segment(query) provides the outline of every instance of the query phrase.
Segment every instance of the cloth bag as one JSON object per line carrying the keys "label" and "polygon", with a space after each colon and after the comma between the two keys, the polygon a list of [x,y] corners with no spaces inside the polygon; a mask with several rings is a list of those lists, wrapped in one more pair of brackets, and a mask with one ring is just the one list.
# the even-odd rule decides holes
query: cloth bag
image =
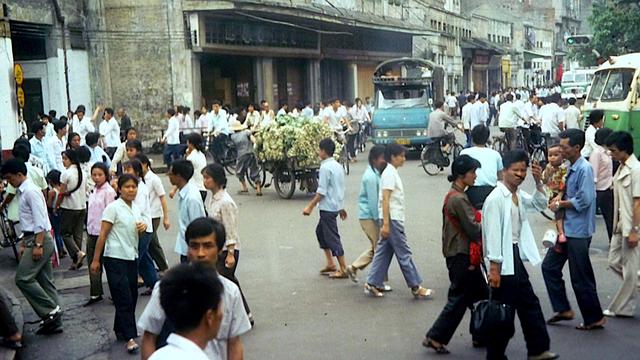
{"label": "cloth bag", "polygon": [[[504,304],[492,298],[493,289],[490,288],[489,299],[482,300],[474,304],[472,312],[471,331],[475,338],[485,342],[493,335],[498,334],[511,337],[515,332],[514,320],[515,316],[515,309],[510,305]],[[483,263],[483,269],[485,268]]]}

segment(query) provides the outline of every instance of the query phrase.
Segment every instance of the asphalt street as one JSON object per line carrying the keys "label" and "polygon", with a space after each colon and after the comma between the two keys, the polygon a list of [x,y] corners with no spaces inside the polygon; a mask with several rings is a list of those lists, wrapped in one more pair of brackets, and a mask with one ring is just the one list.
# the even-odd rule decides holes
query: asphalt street
{"label": "asphalt street", "polygon": [[[435,176],[427,176],[415,157],[399,170],[404,182],[406,197],[406,233],[425,286],[435,290],[433,300],[414,300],[406,286],[396,262],[392,262],[389,273],[389,284],[395,289],[381,300],[364,296],[362,282],[367,272],[360,273],[361,283],[355,284],[349,280],[331,280],[317,273],[324,264],[324,257],[317,244],[314,231],[318,216],[303,217],[302,210],[311,197],[298,191],[291,200],[280,199],[272,188],[265,189],[265,196],[235,195],[240,186],[235,178],[229,178],[229,190],[240,208],[240,240],[242,248],[237,274],[255,317],[256,327],[243,338],[246,359],[416,359],[439,357],[419,344],[425,333],[435,320],[445,303],[449,281],[441,250],[442,200],[449,187],[445,173]],[[56,277],[65,310],[65,333],[45,338],[34,335],[32,325],[25,325],[28,347],[21,354],[23,359],[127,359],[123,343],[116,343],[112,330],[113,308],[107,300],[88,309],[80,306],[88,295],[88,277],[85,269],[71,274],[65,262],[57,271]],[[576,320],[559,326],[550,326],[551,348],[565,359],[638,359],[640,323],[637,319],[610,319],[603,331],[581,332],[573,328],[582,320],[579,316]],[[360,155],[358,163],[351,165],[351,175],[347,176],[345,207],[350,217],[339,225],[347,261],[352,261],[369,245],[357,219],[357,202],[360,178],[366,166],[366,156]],[[599,217],[597,232],[593,239],[591,257],[596,274],[600,299],[605,309],[620,282],[607,268],[606,254],[608,248],[603,221]],[[485,357],[484,350],[472,349],[467,315],[449,345],[451,359],[477,359]],[[179,261],[173,250],[177,228],[176,201],[169,200],[172,226],[169,231],[160,231],[161,241],[171,265]],[[20,297],[12,278],[14,266],[10,250],[0,252],[0,283]],[[527,267],[546,318],[552,314],[539,267]],[[516,325],[517,331],[509,346],[507,355],[514,359],[526,359],[526,350],[520,329]],[[538,214],[530,214],[529,219],[539,240],[551,223]],[[35,320],[35,315],[22,297],[26,321]],[[140,315],[148,298],[139,297],[137,311]],[[576,310],[575,298],[568,282],[569,296]],[[529,178],[524,189],[534,189]],[[569,279],[567,267],[564,278]]]}

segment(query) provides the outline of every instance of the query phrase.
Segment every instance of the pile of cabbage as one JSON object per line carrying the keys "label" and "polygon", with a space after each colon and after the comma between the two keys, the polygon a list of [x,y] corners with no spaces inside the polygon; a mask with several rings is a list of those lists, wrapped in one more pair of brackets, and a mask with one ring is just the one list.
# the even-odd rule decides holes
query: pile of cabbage
{"label": "pile of cabbage", "polygon": [[320,160],[318,156],[318,150],[319,142],[325,138],[332,138],[336,144],[336,149],[333,157],[338,159],[342,149],[342,144],[336,140],[334,133],[327,124],[316,119],[311,119],[303,117],[283,116],[279,116],[275,121],[255,134],[256,141],[255,146],[255,152],[259,161],[283,161],[289,159],[294,159],[299,167],[304,168],[319,166]]}

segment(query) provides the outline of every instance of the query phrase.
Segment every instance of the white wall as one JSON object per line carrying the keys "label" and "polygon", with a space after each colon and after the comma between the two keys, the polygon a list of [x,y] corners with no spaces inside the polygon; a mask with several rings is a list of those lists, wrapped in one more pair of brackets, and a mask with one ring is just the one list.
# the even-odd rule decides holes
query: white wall
{"label": "white wall", "polygon": [[0,38],[0,138],[2,150],[8,150],[12,148],[18,132],[17,121],[17,106],[15,92],[15,80],[13,72],[13,59],[11,38]]}
{"label": "white wall", "polygon": [[[80,104],[85,105],[87,111],[87,115],[91,116],[94,108],[91,99],[91,88],[89,70],[88,52],[82,50],[67,50],[69,81],[69,92],[71,99],[71,104],[72,112]],[[57,108],[66,110],[66,92],[64,84],[64,66],[63,53],[62,49],[58,49],[58,73],[60,77],[60,81],[63,97],[64,102]],[[100,86],[100,84],[95,84],[95,86]],[[62,113],[59,109],[57,113]]]}

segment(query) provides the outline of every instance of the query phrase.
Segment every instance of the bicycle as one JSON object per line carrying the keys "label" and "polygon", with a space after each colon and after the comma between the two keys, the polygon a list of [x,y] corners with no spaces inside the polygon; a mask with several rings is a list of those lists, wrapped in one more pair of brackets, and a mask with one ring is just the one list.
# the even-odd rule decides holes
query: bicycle
{"label": "bicycle", "polygon": [[215,139],[215,135],[211,134],[209,136],[210,152],[213,158],[214,162],[221,164],[225,169],[229,175],[236,175],[237,151],[235,145],[232,140],[230,136],[226,136],[222,145],[222,156],[214,151],[213,146]]}
{"label": "bicycle", "polygon": [[[447,136],[437,141],[430,140],[421,152],[421,164],[425,172],[430,176],[434,176],[440,173],[444,168],[449,166],[460,154],[464,147],[463,145],[457,142],[454,131]],[[443,151],[443,146],[450,145],[450,150],[447,152]],[[459,126],[455,127],[458,131],[462,131]]]}
{"label": "bicycle", "polygon": [[[0,210],[0,229],[2,234],[2,238],[0,241],[0,247],[5,248],[11,247],[15,256],[16,262],[19,262],[19,257],[18,252],[17,245],[21,240],[16,231],[14,221],[9,220],[6,207]],[[0,202],[4,199],[5,191],[3,190],[0,194]],[[18,200],[17,198],[14,198],[14,202]]]}

